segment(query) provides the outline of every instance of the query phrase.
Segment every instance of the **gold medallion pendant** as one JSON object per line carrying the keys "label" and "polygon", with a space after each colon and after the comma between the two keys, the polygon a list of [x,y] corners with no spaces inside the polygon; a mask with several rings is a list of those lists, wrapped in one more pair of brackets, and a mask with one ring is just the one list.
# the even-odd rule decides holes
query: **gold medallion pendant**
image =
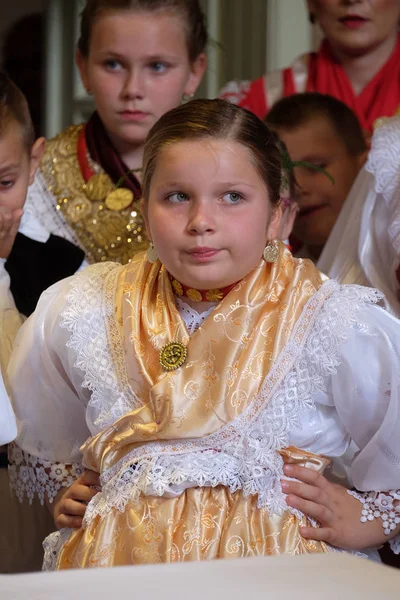
{"label": "gold medallion pendant", "polygon": [[121,211],[129,207],[133,203],[134,199],[134,195],[132,191],[126,188],[117,188],[110,192],[107,196],[105,200],[105,204],[108,209],[114,211]]}
{"label": "gold medallion pendant", "polygon": [[178,342],[171,342],[162,348],[160,355],[160,363],[164,370],[169,371],[175,370],[182,366],[185,362],[187,357],[187,348],[182,343]]}
{"label": "gold medallion pendant", "polygon": [[86,184],[86,194],[89,199],[93,202],[97,202],[101,201],[112,191],[113,187],[113,183],[110,177],[105,173],[100,173],[92,175]]}

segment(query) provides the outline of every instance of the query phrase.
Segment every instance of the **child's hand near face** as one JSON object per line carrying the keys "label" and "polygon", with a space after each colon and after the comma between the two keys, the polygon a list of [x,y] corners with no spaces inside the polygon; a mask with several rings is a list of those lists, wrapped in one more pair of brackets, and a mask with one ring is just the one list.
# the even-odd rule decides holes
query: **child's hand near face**
{"label": "child's hand near face", "polygon": [[0,258],[7,259],[11,252],[12,247],[14,243],[16,235],[18,231],[21,218],[23,214],[23,210],[21,209],[10,210],[8,207],[0,206]]}
{"label": "child's hand near face", "polygon": [[49,505],[49,509],[53,514],[54,522],[57,528],[60,529],[65,527],[70,528],[80,528],[86,511],[86,506],[90,501],[99,491],[100,482],[99,481],[99,474],[93,471],[87,470],[68,488],[61,489],[54,502],[54,505]]}

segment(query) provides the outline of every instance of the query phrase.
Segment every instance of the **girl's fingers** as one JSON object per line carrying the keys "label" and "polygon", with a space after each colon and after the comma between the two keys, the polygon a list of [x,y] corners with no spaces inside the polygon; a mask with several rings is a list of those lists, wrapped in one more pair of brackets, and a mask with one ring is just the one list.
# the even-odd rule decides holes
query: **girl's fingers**
{"label": "girl's fingers", "polygon": [[79,483],[86,486],[100,486],[99,474],[96,472],[90,470],[86,470],[79,479]]}
{"label": "girl's fingers", "polygon": [[76,501],[85,502],[89,502],[98,492],[98,490],[91,488],[86,485],[76,484],[70,488],[69,493],[69,498]]}
{"label": "girl's fingers", "polygon": [[81,502],[78,502],[70,498],[66,498],[59,509],[60,516],[62,514],[70,516],[78,516],[83,517],[86,511],[86,505]]}
{"label": "girl's fingers", "polygon": [[288,476],[299,480],[302,482],[318,487],[321,489],[326,489],[330,485],[328,481],[320,474],[315,470],[297,465],[291,464],[286,464],[283,468],[284,473]]}
{"label": "girl's fingers", "polygon": [[71,516],[63,514],[60,514],[55,520],[56,527],[60,529],[63,528],[80,528],[82,525],[83,518],[76,516]]}
{"label": "girl's fingers", "polygon": [[324,524],[330,523],[332,518],[332,513],[330,509],[325,506],[309,500],[304,499],[294,495],[288,495],[286,499],[287,505],[297,509],[307,516],[312,518]]}
{"label": "girl's fingers", "polygon": [[307,484],[300,482],[294,481],[282,480],[281,482],[283,493],[293,495],[302,498],[306,500],[311,500],[326,507],[329,507],[329,498],[328,494],[317,487]]}
{"label": "girl's fingers", "polygon": [[300,527],[300,535],[306,539],[325,542],[333,545],[333,529],[324,527],[319,528],[309,527]]}

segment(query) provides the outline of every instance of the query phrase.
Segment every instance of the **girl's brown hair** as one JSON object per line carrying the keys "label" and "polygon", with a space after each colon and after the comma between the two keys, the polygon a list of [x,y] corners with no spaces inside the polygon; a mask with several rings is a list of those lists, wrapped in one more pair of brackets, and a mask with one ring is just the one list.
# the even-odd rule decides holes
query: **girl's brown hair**
{"label": "girl's brown hair", "polygon": [[90,47],[90,41],[92,29],[96,18],[102,13],[109,11],[127,10],[148,12],[165,11],[171,12],[176,14],[183,19],[186,26],[187,41],[189,58],[192,63],[205,49],[208,39],[204,15],[200,7],[199,0],[86,0],[86,4],[81,14],[80,37],[78,43],[78,48],[84,57],[88,58]]}
{"label": "girl's brown hair", "polygon": [[257,117],[252,113],[235,105],[222,100],[195,100],[180,106],[164,114],[150,130],[144,149],[142,186],[143,192],[143,198],[146,204],[149,196],[151,182],[160,153],[164,148],[177,142],[199,140],[208,138],[234,141],[247,148],[252,158],[255,167],[268,190],[269,200],[274,206],[280,202],[281,175],[282,165],[281,155],[278,145],[278,137]]}

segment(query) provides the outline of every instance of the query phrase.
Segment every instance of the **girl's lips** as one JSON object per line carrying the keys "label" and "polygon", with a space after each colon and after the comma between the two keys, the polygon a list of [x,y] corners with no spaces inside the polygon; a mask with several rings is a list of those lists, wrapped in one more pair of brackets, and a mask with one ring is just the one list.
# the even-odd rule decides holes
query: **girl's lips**
{"label": "girl's lips", "polygon": [[122,111],[119,113],[122,118],[127,121],[137,122],[142,121],[147,118],[148,114],[148,113],[140,111],[133,111],[125,110],[127,111]]}
{"label": "girl's lips", "polygon": [[345,26],[350,29],[357,29],[361,27],[366,23],[368,22],[368,19],[355,15],[350,15],[339,20]]}
{"label": "girl's lips", "polygon": [[189,253],[190,256],[197,261],[202,262],[206,262],[210,260],[216,256],[220,251],[221,250],[209,248],[199,248],[197,249],[191,250]]}

